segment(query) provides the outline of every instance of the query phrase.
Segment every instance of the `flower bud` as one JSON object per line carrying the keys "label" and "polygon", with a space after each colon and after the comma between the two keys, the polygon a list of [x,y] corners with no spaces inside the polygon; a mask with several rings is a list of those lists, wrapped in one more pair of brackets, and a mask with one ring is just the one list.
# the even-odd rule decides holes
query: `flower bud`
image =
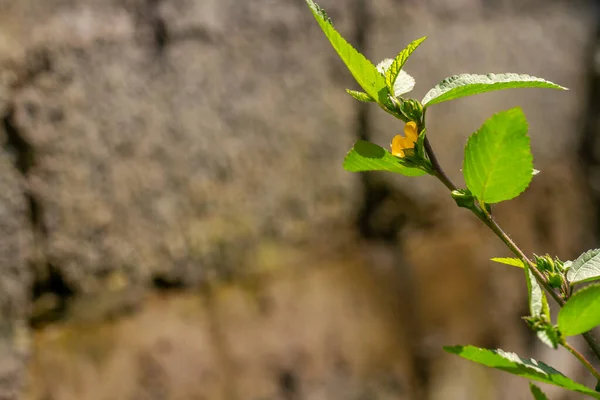
{"label": "flower bud", "polygon": [[421,121],[423,113],[423,108],[422,104],[418,101],[414,99],[408,99],[403,101],[401,105],[401,111],[409,120],[414,121]]}
{"label": "flower bud", "polygon": [[548,276],[548,281],[549,285],[553,288],[560,288],[563,282],[563,279],[561,274],[554,273],[550,273]]}
{"label": "flower bud", "polygon": [[535,256],[535,259],[537,267],[542,271],[547,272],[552,272],[552,273],[556,272],[556,267],[554,261],[549,255],[544,255],[546,256]]}

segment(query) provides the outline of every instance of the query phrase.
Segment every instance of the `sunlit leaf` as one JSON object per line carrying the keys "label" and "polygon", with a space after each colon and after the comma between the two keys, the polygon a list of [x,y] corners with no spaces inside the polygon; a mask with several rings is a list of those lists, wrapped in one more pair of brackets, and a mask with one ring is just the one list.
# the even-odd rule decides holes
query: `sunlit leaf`
{"label": "sunlit leaf", "polygon": [[371,98],[376,99],[382,103],[386,103],[388,91],[385,82],[384,76],[378,72],[374,65],[348,43],[334,28],[330,18],[327,15],[325,11],[312,0],[306,0],[315,18],[332,45],[355,79],[362,88]]}
{"label": "sunlit leaf", "polygon": [[501,257],[497,258],[492,258],[491,261],[520,268],[524,268],[523,262],[520,259],[512,257]]}
{"label": "sunlit leaf", "polygon": [[527,134],[528,127],[525,116],[520,108],[515,108],[496,114],[486,121],[477,132],[471,135],[466,145],[463,172],[467,187],[476,198],[485,203],[496,203],[514,198],[524,191],[532,180],[533,158],[530,149],[530,140]]}
{"label": "sunlit leaf", "polygon": [[478,348],[474,346],[450,346],[443,349],[448,352],[489,367],[497,369],[532,380],[547,383],[565,388],[569,390],[585,394],[600,400],[600,394],[591,389],[572,380],[553,368],[542,362],[532,359],[522,358],[514,353],[506,352],[502,350],[493,350]]}
{"label": "sunlit leaf", "polygon": [[569,269],[567,272],[567,279],[571,285],[572,284],[587,282],[600,279],[600,249],[594,249],[586,252],[581,255],[574,261],[570,265]]}
{"label": "sunlit leaf", "polygon": [[[396,82],[401,76],[401,72],[405,63],[410,56],[416,49],[427,37],[423,37],[416,40],[411,43],[399,53],[386,69],[385,74],[385,78],[386,84],[393,96],[399,96],[412,90],[412,86],[409,90],[403,91],[404,89],[399,89],[403,86],[396,86]],[[413,80],[413,88],[414,86],[414,78]]]}
{"label": "sunlit leaf", "polygon": [[345,169],[351,172],[374,171],[384,171],[398,173],[407,176],[419,176],[427,173],[419,168],[411,168],[404,166],[399,158],[394,156],[388,151],[377,145],[366,141],[358,141],[346,156],[343,165]]}
{"label": "sunlit leaf", "polygon": [[559,311],[558,318],[558,327],[562,334],[566,336],[572,336],[587,332],[600,324],[600,284],[594,284],[586,287],[574,293]]}
{"label": "sunlit leaf", "polygon": [[566,90],[566,88],[543,79],[523,74],[507,73],[501,74],[489,74],[485,75],[471,74],[464,74],[452,76],[445,79],[429,91],[422,100],[423,106],[428,106],[446,101],[468,96],[504,89],[517,88],[548,88]]}

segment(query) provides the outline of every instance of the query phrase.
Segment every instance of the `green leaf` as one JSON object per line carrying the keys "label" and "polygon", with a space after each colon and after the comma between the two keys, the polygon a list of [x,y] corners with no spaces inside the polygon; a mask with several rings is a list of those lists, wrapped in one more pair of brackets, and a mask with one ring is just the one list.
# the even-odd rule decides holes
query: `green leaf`
{"label": "green leaf", "polygon": [[[403,70],[399,74],[396,80],[392,89],[388,89],[396,97],[400,96],[409,92],[413,90],[415,85],[415,80],[413,77]],[[393,64],[394,60],[388,58],[383,60],[377,64],[376,69],[383,75],[385,75],[391,66]]]}
{"label": "green leaf", "polygon": [[546,396],[540,388],[534,384],[530,382],[530,389],[533,396],[535,400],[548,400],[547,396]]}
{"label": "green leaf", "polygon": [[491,261],[517,267],[520,268],[524,268],[523,262],[520,259],[512,257],[504,257],[502,258],[492,258]]}
{"label": "green leaf", "polygon": [[558,315],[558,326],[563,335],[568,336],[572,336],[587,332],[600,324],[600,284],[594,284],[586,287],[576,292],[565,304],[561,309]]}
{"label": "green leaf", "polygon": [[420,176],[427,173],[420,169],[407,167],[401,164],[401,160],[397,157],[393,156],[390,152],[375,144],[363,140],[356,142],[345,158],[343,166],[346,170],[351,172],[374,171],[385,171],[397,173],[407,176]]}
{"label": "green leaf", "polygon": [[533,317],[539,317],[543,315],[544,309],[544,304],[545,296],[543,291],[536,280],[534,275],[531,271],[529,265],[525,264],[526,282],[528,291],[528,295],[530,315]]}
{"label": "green leaf", "polygon": [[543,79],[523,74],[507,73],[501,74],[489,74],[485,75],[469,74],[454,75],[445,79],[429,91],[422,100],[422,105],[427,106],[467,96],[499,90],[513,88],[548,88],[566,90],[566,88]]}
{"label": "green leaf", "polygon": [[376,101],[372,98],[366,93],[359,91],[351,90],[346,88],[346,92],[352,96],[354,98],[362,102],[371,102]]}
{"label": "green leaf", "polygon": [[561,339],[560,334],[557,328],[549,324],[546,325],[544,330],[537,331],[536,334],[539,339],[545,344],[553,349],[557,349]]}
{"label": "green leaf", "polygon": [[401,96],[406,94],[410,92],[414,89],[415,84],[415,80],[413,77],[403,70],[399,74],[394,84],[394,92],[395,96]]}
{"label": "green leaf", "polygon": [[427,37],[423,37],[412,42],[397,55],[385,73],[385,79],[386,85],[392,96],[398,96],[404,93],[396,92],[395,88],[395,84],[398,77],[405,63],[410,56],[416,49]]}
{"label": "green leaf", "polygon": [[381,103],[386,103],[388,92],[383,75],[379,73],[374,65],[348,43],[334,28],[330,19],[324,10],[320,7],[312,0],[306,0],[315,18],[332,45],[355,79],[362,88],[371,98],[376,99]]}
{"label": "green leaf", "polygon": [[528,264],[524,264],[524,269],[525,269],[529,308],[531,317],[543,320],[544,322],[544,329],[540,330],[536,330],[537,337],[545,344],[554,349],[558,348],[558,337],[554,329],[550,324],[550,311],[546,296],[544,292],[538,283]]}
{"label": "green leaf", "polygon": [[600,400],[600,394],[591,389],[572,380],[553,368],[542,362],[532,359],[525,359],[520,357],[514,353],[506,352],[502,350],[493,350],[483,349],[472,346],[448,346],[443,349],[450,353],[458,355],[464,358],[478,363],[532,380],[552,384],[573,391],[585,394]]}
{"label": "green leaf", "polygon": [[567,272],[567,279],[571,285],[578,283],[593,281],[600,279],[600,249],[594,249],[586,252],[581,255],[571,264],[569,269]]}
{"label": "green leaf", "polygon": [[474,196],[481,201],[487,203],[496,203],[514,198],[524,191],[532,180],[533,158],[530,149],[530,142],[527,132],[528,128],[525,116],[520,108],[514,108],[496,114],[486,121],[477,132],[471,135],[466,145],[463,172],[467,186]]}

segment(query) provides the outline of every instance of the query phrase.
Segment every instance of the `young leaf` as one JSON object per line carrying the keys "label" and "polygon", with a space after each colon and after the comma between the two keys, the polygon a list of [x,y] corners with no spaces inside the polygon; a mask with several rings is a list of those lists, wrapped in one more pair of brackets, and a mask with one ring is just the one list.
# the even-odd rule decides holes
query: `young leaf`
{"label": "young leaf", "polygon": [[323,9],[318,6],[313,0],[306,0],[315,18],[332,45],[351,73],[357,82],[370,97],[377,100],[382,103],[387,102],[387,95],[388,91],[386,86],[384,77],[376,69],[374,65],[348,43],[334,28],[329,18]]}
{"label": "young leaf", "polygon": [[362,102],[371,102],[375,101],[375,100],[371,98],[368,94],[360,91],[351,90],[346,88],[346,92],[352,96],[354,98]]}
{"label": "young leaf", "polygon": [[517,267],[520,268],[524,268],[523,262],[517,258],[511,257],[504,257],[502,258],[492,258],[491,261]]}
{"label": "young leaf", "polygon": [[564,90],[568,89],[543,79],[522,74],[508,73],[502,74],[489,74],[485,75],[469,74],[464,74],[452,76],[445,79],[429,91],[422,100],[422,105],[427,106],[467,96],[494,91],[503,89],[516,88],[548,88]]}
{"label": "young leaf", "polygon": [[544,329],[536,332],[537,337],[545,344],[553,349],[557,349],[559,344],[560,344],[561,338],[560,334],[557,328],[549,324],[544,327]]}
{"label": "young leaf", "polygon": [[552,384],[573,391],[585,394],[600,400],[600,394],[585,386],[575,382],[558,371],[547,365],[542,362],[532,359],[524,359],[513,353],[506,352],[502,350],[493,350],[483,349],[472,346],[448,346],[443,349],[450,353],[458,355],[464,358],[484,365],[490,367],[505,371],[532,380]]}
{"label": "young leaf", "polygon": [[567,272],[567,279],[571,285],[600,279],[600,249],[594,249],[586,252],[581,255],[571,264],[569,269]]}
{"label": "young leaf", "polygon": [[542,289],[536,280],[528,264],[524,264],[528,294],[528,300],[531,317],[547,321],[546,328],[548,329],[536,330],[536,334],[542,342],[552,348],[556,349],[558,346],[558,338],[549,323],[550,319],[550,311],[546,296]]}
{"label": "young leaf", "polygon": [[465,148],[465,153],[463,173],[468,188],[476,198],[485,203],[496,203],[514,198],[524,191],[532,180],[533,158],[530,149],[530,142],[527,132],[528,128],[526,120],[521,108],[515,108],[496,114],[486,121],[477,132],[470,137]]}
{"label": "young leaf", "polygon": [[[396,80],[391,89],[389,87],[388,89],[396,98],[413,90],[415,85],[415,80],[413,77],[403,70],[401,70],[398,75]],[[377,64],[376,68],[382,75],[386,75],[392,65],[394,60],[388,58],[383,60]]]}
{"label": "young leaf", "polygon": [[427,37],[423,37],[416,40],[411,43],[398,54],[393,61],[390,66],[385,72],[385,81],[389,91],[394,96],[398,96],[402,94],[396,91],[395,86],[396,81],[405,63],[409,57],[416,49]]}
{"label": "young leaf", "polygon": [[400,159],[394,156],[389,152],[378,145],[362,140],[355,143],[354,147],[349,151],[344,161],[343,166],[346,170],[351,172],[372,171],[385,171],[397,173],[407,176],[420,176],[427,173],[420,169],[407,167],[401,164]]}
{"label": "young leaf", "polygon": [[558,315],[558,326],[563,335],[568,336],[574,336],[588,331],[600,324],[600,284],[588,286],[576,292],[565,304],[561,309]]}
{"label": "young leaf", "polygon": [[548,400],[547,396],[546,396],[540,388],[534,384],[530,382],[530,389],[533,396],[535,400]]}
{"label": "young leaf", "polygon": [[379,62],[376,66],[377,71],[381,74],[385,76],[386,72],[390,67],[394,60],[389,58],[386,58]]}
{"label": "young leaf", "polygon": [[401,96],[410,92],[414,89],[415,84],[415,80],[413,77],[403,70],[401,70],[394,84],[393,88],[395,96]]}
{"label": "young leaf", "polygon": [[536,280],[534,275],[531,271],[529,265],[525,264],[526,282],[528,291],[528,295],[530,314],[533,317],[539,317],[543,315],[545,310],[544,304],[547,304],[544,293]]}

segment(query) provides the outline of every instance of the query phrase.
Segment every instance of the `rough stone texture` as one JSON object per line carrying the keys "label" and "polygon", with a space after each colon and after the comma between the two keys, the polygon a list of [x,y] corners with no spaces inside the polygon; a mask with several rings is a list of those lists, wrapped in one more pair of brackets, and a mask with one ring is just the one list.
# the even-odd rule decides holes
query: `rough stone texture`
{"label": "rough stone texture", "polygon": [[12,157],[0,151],[0,186],[3,190],[0,194],[0,233],[2,237],[0,244],[0,257],[2,261],[0,269],[0,314],[3,319],[24,318],[28,314],[29,272],[25,267],[27,259],[30,255],[32,240],[29,224],[25,198],[22,191],[22,181],[12,162]]}
{"label": "rough stone texture", "polygon": [[[39,163],[31,172],[31,183],[44,205],[44,217],[48,235],[48,260],[58,267],[67,284],[76,292],[101,292],[95,278],[117,273],[132,286],[156,276],[174,284],[197,285],[212,275],[228,275],[232,269],[242,270],[259,238],[299,243],[344,226],[355,201],[356,178],[344,172],[338,163],[352,142],[352,105],[343,92],[320,90],[327,84],[334,55],[326,51],[326,43],[318,42],[323,54],[309,60],[303,53],[319,36],[319,31],[303,29],[312,23],[301,6],[291,2],[282,9],[271,7],[271,24],[245,20],[246,13],[227,15],[227,22],[209,18],[218,27],[206,26],[200,21],[170,23],[171,9],[185,15],[205,17],[217,4],[188,2],[165,5],[164,20],[159,5],[142,2],[110,3],[61,2],[23,9],[24,13],[38,12],[46,17],[29,34],[33,51],[43,52],[48,68],[18,90],[13,97],[17,126],[35,147]],[[107,38],[103,27],[89,21],[101,16],[105,20],[115,20],[116,27]],[[284,25],[278,16],[291,11],[301,14],[296,24]],[[163,44],[150,40],[156,29],[167,29]],[[265,46],[256,46],[268,34],[278,39]],[[236,10],[220,4],[216,11]],[[237,28],[228,32],[229,23]]]}
{"label": "rough stone texture", "polygon": [[[358,107],[342,89],[353,84],[302,1],[174,0],[44,0],[0,0],[0,101],[4,123],[32,150],[24,166],[12,160],[2,167],[0,208],[7,192],[10,218],[1,220],[0,261],[12,260],[16,238],[6,232],[30,230],[29,223],[11,218],[25,213],[25,192],[37,206],[34,303],[32,321],[61,317],[68,321],[41,329],[35,335],[27,399],[107,398],[158,399],[351,399],[426,398],[447,398],[516,398],[527,383],[482,370],[440,352],[440,346],[459,342],[525,351],[529,339],[519,318],[525,310],[520,272],[491,266],[487,258],[505,253],[500,243],[463,210],[458,210],[437,181],[372,175],[363,180],[342,170],[341,159],[360,133],[385,146],[400,126],[380,111],[369,108],[366,133],[356,124]],[[538,175],[527,195],[496,210],[499,219],[527,250],[572,257],[585,247],[587,201],[576,177],[575,134],[583,82],[583,51],[593,22],[584,2],[501,1],[367,1],[364,15],[354,0],[321,2],[346,38],[362,37],[374,60],[395,55],[407,42],[424,35],[430,36],[406,67],[417,79],[416,97],[447,75],[462,72],[525,72],[571,87],[571,92],[525,91],[489,94],[437,106],[431,112],[430,135],[443,163],[458,182],[464,140],[493,112],[521,104],[530,121]],[[12,323],[1,348],[6,350],[0,377],[16,388],[11,370],[19,373],[20,349],[28,349],[20,325]],[[10,288],[7,305],[28,297],[28,279],[7,278],[0,267],[0,287]],[[177,294],[144,296],[151,285],[185,289]],[[20,318],[26,309],[9,307],[11,321]],[[18,274],[26,270],[24,255],[13,263]],[[21,169],[26,190],[18,186],[14,164]],[[370,13],[372,23],[359,22]]]}
{"label": "rough stone texture", "polygon": [[[31,279],[27,261],[31,253],[32,238],[27,217],[26,201],[23,195],[23,183],[19,174],[14,167],[14,157],[9,156],[6,152],[0,150],[0,280],[0,400],[17,399],[21,387],[25,357],[28,352],[26,322],[29,310],[30,299],[29,298]],[[7,145],[3,138],[2,144]]]}
{"label": "rough stone texture", "polygon": [[338,400],[368,398],[385,399],[410,398],[410,371],[405,350],[408,338],[398,319],[401,315],[400,297],[391,296],[393,283],[397,279],[393,270],[375,275],[358,252],[347,254],[341,260],[335,255],[315,257],[291,249],[284,259],[296,265],[279,270],[265,259],[260,263],[269,270],[237,283],[217,285],[207,294],[164,294],[147,298],[144,307],[139,313],[110,324],[52,326],[38,334],[32,372],[37,380],[27,398],[100,399],[115,396],[131,399],[331,399]]}

